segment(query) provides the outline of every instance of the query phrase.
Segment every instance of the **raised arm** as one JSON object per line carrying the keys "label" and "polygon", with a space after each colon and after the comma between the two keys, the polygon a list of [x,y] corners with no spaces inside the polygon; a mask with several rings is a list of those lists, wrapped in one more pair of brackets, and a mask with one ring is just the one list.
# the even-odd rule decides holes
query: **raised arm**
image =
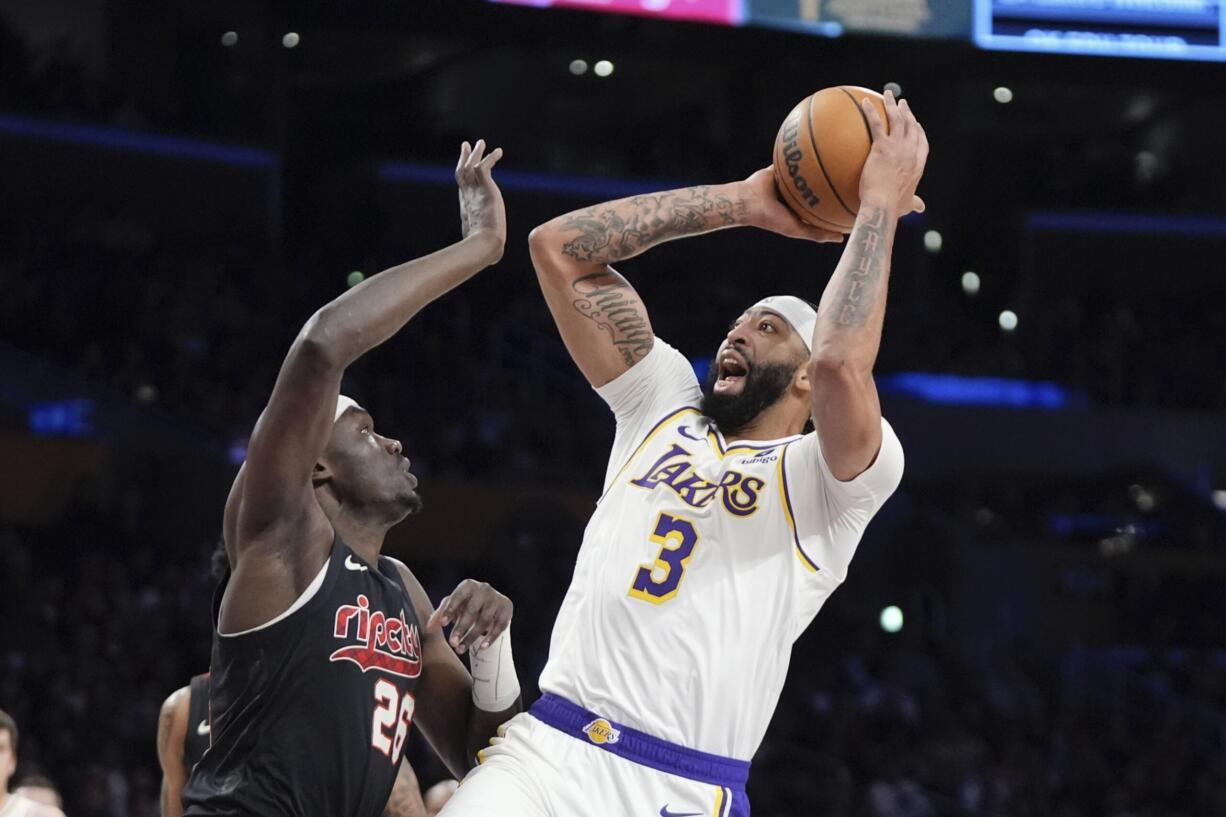
{"label": "raised arm", "polygon": [[852,480],[873,464],[881,444],[881,410],[872,374],[881,341],[892,249],[898,218],[912,211],[922,211],[924,203],[914,195],[928,155],[928,139],[905,101],[897,103],[889,90],[884,97],[889,130],[872,104],[861,104],[873,134],[873,144],[860,181],[861,206],[845,251],[821,298],[808,369],[816,428],[827,463],[836,479]]}
{"label": "raised arm", "polygon": [[769,174],[759,172],[745,181],[721,185],[692,187],[611,201],[560,216],[534,229],[529,238],[531,255],[542,291],[572,358],[592,385],[603,386],[634,365],[652,349],[654,337],[646,309],[633,287],[611,265],[632,257],[666,241],[738,226],[757,226],[786,235],[820,241],[839,241],[841,236],[803,224],[777,201]]}
{"label": "raised arm", "polygon": [[180,817],[183,812],[182,793],[189,771],[186,767],[184,753],[190,706],[190,687],[183,687],[172,693],[163,703],[159,717],[157,735],[157,753],[162,772],[162,779],[160,799],[162,817]]}
{"label": "raised arm", "polygon": [[354,287],[316,312],[300,331],[283,364],[268,403],[253,431],[246,461],[227,502],[226,523],[227,547],[240,571],[245,551],[294,542],[293,554],[279,554],[277,560],[319,566],[333,537],[313,495],[312,472],[330,437],[342,373],[355,360],[399,331],[421,308],[500,258],[505,240],[505,215],[501,196],[490,175],[501,154],[500,148],[485,157],[483,141],[471,149],[464,143],[457,170],[463,239],[445,249],[387,270]]}

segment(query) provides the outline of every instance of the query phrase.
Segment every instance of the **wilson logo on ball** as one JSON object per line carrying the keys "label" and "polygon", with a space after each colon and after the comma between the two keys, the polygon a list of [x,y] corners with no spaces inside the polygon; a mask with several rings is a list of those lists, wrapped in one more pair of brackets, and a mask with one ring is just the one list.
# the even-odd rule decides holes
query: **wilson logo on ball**
{"label": "wilson logo on ball", "polygon": [[800,171],[800,163],[805,156],[799,146],[800,120],[801,113],[798,109],[785,121],[781,129],[782,151],[788,175],[794,187],[805,203],[812,207],[817,207],[820,203],[820,199],[813,191]]}

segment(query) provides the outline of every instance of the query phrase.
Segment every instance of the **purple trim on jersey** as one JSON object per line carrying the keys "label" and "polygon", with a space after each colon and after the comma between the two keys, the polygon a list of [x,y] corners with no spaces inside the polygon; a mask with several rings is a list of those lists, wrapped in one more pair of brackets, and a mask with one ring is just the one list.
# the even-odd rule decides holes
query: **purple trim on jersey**
{"label": "purple trim on jersey", "polygon": [[794,509],[790,496],[790,492],[787,484],[786,465],[787,446],[783,448],[779,470],[784,501],[787,506],[787,512],[790,519],[795,543],[797,550],[808,565],[815,571],[820,572],[820,567],[810,558],[801,545]]}
{"label": "purple trim on jersey", "polygon": [[[646,767],[711,785],[726,787],[738,792],[743,790],[749,774],[750,763],[708,753],[674,744],[608,720],[552,693],[546,693],[530,707],[530,714],[544,723],[582,742]],[[600,743],[588,736],[592,725],[603,721]]]}
{"label": "purple trim on jersey", "polygon": [[[620,476],[639,453],[646,441],[663,425],[683,412],[688,411],[695,411],[701,415],[699,409],[693,406],[683,406],[672,411],[656,423],[649,429],[617,472],[617,476]],[[616,476],[606,490],[597,501],[598,505],[613,488],[616,483]]]}

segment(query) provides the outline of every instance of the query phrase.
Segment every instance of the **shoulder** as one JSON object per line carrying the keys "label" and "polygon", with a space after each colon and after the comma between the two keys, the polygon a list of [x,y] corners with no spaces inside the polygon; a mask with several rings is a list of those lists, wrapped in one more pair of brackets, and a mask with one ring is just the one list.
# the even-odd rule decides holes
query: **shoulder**
{"label": "shoulder", "polygon": [[395,568],[407,592],[419,619],[424,625],[433,611],[433,606],[424,588],[408,567],[401,560],[388,556],[381,556]]}
{"label": "shoulder", "polygon": [[170,693],[162,704],[160,712],[163,719],[173,719],[177,714],[182,713],[185,717],[190,706],[191,694],[190,686],[184,686]]}

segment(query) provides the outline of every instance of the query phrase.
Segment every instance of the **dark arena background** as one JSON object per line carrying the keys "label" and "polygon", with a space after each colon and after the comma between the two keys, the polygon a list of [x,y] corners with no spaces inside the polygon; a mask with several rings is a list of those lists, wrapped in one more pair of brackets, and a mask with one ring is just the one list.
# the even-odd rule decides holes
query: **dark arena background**
{"label": "dark arena background", "polygon": [[[466,575],[488,580],[515,600],[515,656],[530,703],[586,521],[600,490],[614,422],[566,355],[535,281],[526,243],[530,228],[569,209],[637,192],[740,179],[769,163],[776,129],[793,104],[820,87],[898,83],[927,130],[933,152],[919,190],[929,208],[900,225],[876,382],[908,455],[905,480],[865,534],[847,581],[796,644],[787,684],[748,785],[758,817],[1208,817],[1226,814],[1226,15],[1219,1],[723,0],[320,2],[93,0],[4,0],[0,5],[0,682],[0,705],[22,729],[16,777],[50,777],[70,817],[143,817],[158,813],[157,714],[164,697],[209,666],[211,573],[226,494],[289,343],[313,311],[363,277],[459,239],[453,169],[461,140],[483,138],[506,151],[497,171],[510,221],[504,260],[434,305],[348,372],[345,385],[405,447],[422,482],[425,511],[393,531],[386,549],[412,567],[436,603]],[[761,296],[784,291],[817,300],[841,251],[750,229],[671,243],[621,267],[651,307],[654,329],[705,371],[730,319]],[[407,753],[424,789],[447,774],[415,729]]]}

